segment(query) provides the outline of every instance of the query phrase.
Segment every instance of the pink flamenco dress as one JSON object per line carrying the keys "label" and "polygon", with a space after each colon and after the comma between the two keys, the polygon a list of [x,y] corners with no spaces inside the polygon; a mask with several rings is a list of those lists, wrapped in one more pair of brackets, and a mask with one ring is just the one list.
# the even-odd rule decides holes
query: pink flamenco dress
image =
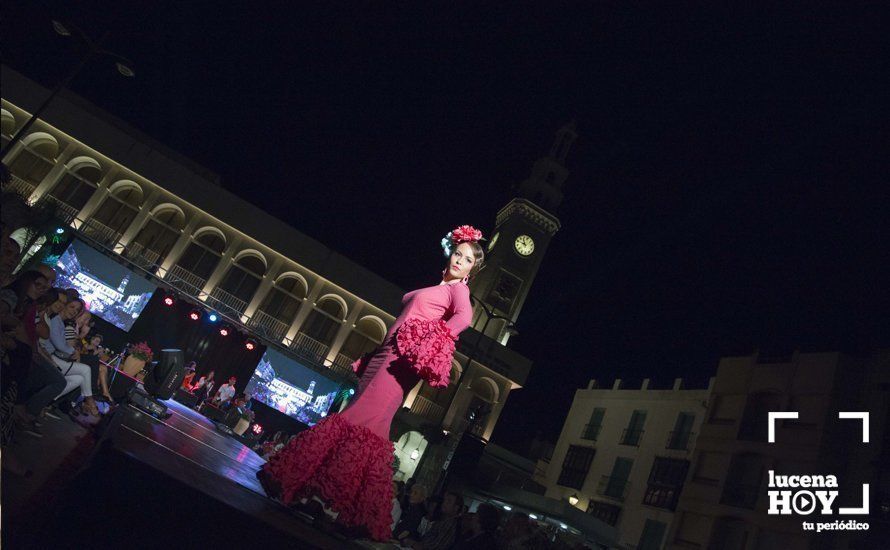
{"label": "pink flamenco dress", "polygon": [[270,458],[257,475],[267,493],[288,505],[303,498],[320,497],[331,511],[338,513],[337,521],[348,527],[365,527],[373,540],[383,541],[391,538],[394,446],[389,437],[392,419],[411,389],[422,379],[436,387],[448,387],[452,359],[458,335],[469,326],[472,316],[469,287],[461,281],[414,290],[402,296],[403,310],[378,347],[352,364],[360,378],[356,397],[343,412],[329,415],[311,428],[300,433],[283,449]]}

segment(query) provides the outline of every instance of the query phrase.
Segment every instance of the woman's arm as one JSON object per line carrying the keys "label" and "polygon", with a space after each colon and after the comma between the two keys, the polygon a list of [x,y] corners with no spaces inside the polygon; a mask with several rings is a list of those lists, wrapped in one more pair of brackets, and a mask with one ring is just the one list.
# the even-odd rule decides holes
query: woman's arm
{"label": "woman's arm", "polygon": [[470,301],[470,294],[469,287],[461,283],[457,283],[453,293],[453,297],[454,303],[453,308],[454,312],[451,318],[445,322],[451,331],[453,336],[457,336],[470,325],[473,313],[472,305]]}
{"label": "woman's arm", "polygon": [[56,349],[57,350],[67,354],[74,354],[75,350],[72,346],[69,345],[65,338],[65,328],[60,319],[57,317],[50,320],[49,340]]}

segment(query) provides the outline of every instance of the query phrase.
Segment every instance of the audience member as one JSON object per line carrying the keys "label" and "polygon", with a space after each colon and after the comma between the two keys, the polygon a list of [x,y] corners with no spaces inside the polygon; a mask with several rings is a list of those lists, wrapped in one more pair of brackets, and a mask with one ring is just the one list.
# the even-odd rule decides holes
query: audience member
{"label": "audience member", "polygon": [[422,485],[413,483],[407,498],[402,507],[402,514],[401,519],[394,531],[395,538],[402,540],[410,537],[416,540],[420,540],[421,536],[418,530],[421,521],[426,514],[426,507],[425,503],[427,496],[426,488]]}
{"label": "audience member", "polygon": [[214,379],[214,371],[211,370],[206,376],[202,376],[196,384],[192,388],[192,392],[197,396],[195,409],[199,410],[201,406],[211,393],[215,384]]}
{"label": "audience member", "polygon": [[463,507],[463,496],[453,492],[447,492],[443,499],[441,508],[442,516],[440,520],[434,522],[426,533],[419,541],[408,539],[415,550],[444,550],[450,548],[455,542],[460,529],[461,518],[460,513]]}
{"label": "audience member", "polygon": [[468,522],[470,526],[469,532],[469,536],[465,538],[453,548],[463,550],[468,550],[480,548],[491,549],[495,549],[498,541],[497,531],[499,526],[500,516],[499,509],[488,503],[482,503],[478,507],[475,513],[471,514]]}
{"label": "audience member", "polygon": [[222,385],[217,392],[217,393],[212,402],[215,405],[221,408],[226,408],[233,397],[235,392],[236,377],[233,376],[229,378],[228,382]]}
{"label": "audience member", "polygon": [[[81,313],[84,303],[77,298],[68,302],[60,313],[45,319],[49,327],[49,338],[40,340],[41,345],[50,355],[52,360],[66,379],[66,387],[63,394],[78,386],[84,399],[82,410],[87,414],[98,416],[99,412],[94,400],[91,381],[92,377],[90,367],[80,362],[80,353],[65,340],[65,321],[71,320]],[[66,293],[70,297],[71,293]]]}

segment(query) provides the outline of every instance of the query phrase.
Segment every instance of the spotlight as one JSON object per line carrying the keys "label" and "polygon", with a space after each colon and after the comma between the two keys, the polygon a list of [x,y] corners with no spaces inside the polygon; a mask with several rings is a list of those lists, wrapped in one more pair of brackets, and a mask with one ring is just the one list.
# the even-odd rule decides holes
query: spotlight
{"label": "spotlight", "polygon": [[349,393],[350,397],[351,396],[355,394],[355,390],[352,388],[350,388],[348,393]]}
{"label": "spotlight", "polygon": [[222,326],[219,330],[220,335],[224,337],[229,335],[230,331],[230,329],[226,326]]}
{"label": "spotlight", "polygon": [[245,348],[249,351],[253,351],[256,347],[257,346],[256,342],[252,339],[248,339],[245,343]]}
{"label": "spotlight", "polygon": [[208,318],[210,322],[214,322],[218,321],[219,318],[217,314],[215,313],[210,313],[210,314],[208,317]]}
{"label": "spotlight", "polygon": [[254,424],[252,427],[252,431],[256,434],[261,434],[263,431],[263,427],[259,424]]}
{"label": "spotlight", "polygon": [[62,235],[65,231],[65,229],[61,227],[60,227],[55,230],[56,234]]}
{"label": "spotlight", "polygon": [[163,299],[163,302],[165,306],[172,307],[175,303],[175,297],[171,294],[167,293]]}
{"label": "spotlight", "polygon": [[201,319],[202,314],[200,310],[198,309],[193,309],[189,314],[189,318],[193,321],[197,321]]}

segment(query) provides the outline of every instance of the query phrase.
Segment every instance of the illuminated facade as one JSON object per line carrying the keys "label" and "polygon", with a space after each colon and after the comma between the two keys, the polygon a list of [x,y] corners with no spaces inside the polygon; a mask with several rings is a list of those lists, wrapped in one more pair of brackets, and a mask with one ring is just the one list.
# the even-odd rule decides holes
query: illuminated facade
{"label": "illuminated facade", "polygon": [[685,482],[695,441],[706,410],[711,388],[684,389],[682,379],[676,379],[671,389],[653,389],[648,378],[637,388],[629,388],[619,379],[609,388],[599,388],[593,379],[587,387],[577,391],[551,459],[542,463],[545,476],[536,480],[547,487],[546,496],[566,502],[617,529],[621,547],[657,550],[663,547]]}
{"label": "illuminated facade", "polygon": [[[45,201],[95,246],[120,255],[133,264],[271,342],[284,346],[304,361],[349,377],[351,362],[379,344],[401,308],[403,290],[218,186],[218,177],[67,91],[63,91],[3,160],[13,176],[6,188],[26,196],[31,203]],[[532,362],[503,345],[507,340],[492,331],[499,321],[493,321],[484,336],[478,333],[485,321],[477,310],[473,328],[464,332],[458,345],[450,388],[434,389],[420,383],[408,396],[392,427],[394,441],[407,433],[428,433],[431,429],[454,434],[468,428],[468,410],[484,411],[470,428],[481,438],[489,439],[510,392],[523,386]],[[567,149],[559,149],[555,158],[540,164],[514,200],[497,215],[498,236],[490,241],[489,259],[497,271],[507,270],[521,281],[514,287],[481,277],[470,287],[480,300],[498,299],[497,313],[509,306],[509,318],[515,320],[542,258],[546,242],[559,226],[554,215],[535,205],[535,199],[556,208],[550,193],[568,174],[559,165]],[[2,142],[7,143],[48,91],[3,65]],[[435,476],[447,452],[447,444],[426,460],[426,476]],[[512,234],[519,231],[538,243],[516,253]],[[557,139],[567,148],[567,129]]]}

